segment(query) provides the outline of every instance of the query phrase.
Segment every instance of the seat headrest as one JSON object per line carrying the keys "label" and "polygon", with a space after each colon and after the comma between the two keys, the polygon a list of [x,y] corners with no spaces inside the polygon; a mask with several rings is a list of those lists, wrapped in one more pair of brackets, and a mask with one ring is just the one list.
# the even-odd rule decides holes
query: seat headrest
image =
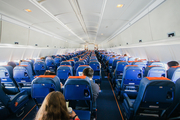
{"label": "seat headrest", "polygon": [[85,79],[87,77],[85,76],[69,76],[68,79]]}
{"label": "seat headrest", "polygon": [[171,80],[165,77],[145,77],[149,80]]}
{"label": "seat headrest", "polygon": [[38,78],[55,78],[57,76],[55,75],[42,75],[38,76]]}

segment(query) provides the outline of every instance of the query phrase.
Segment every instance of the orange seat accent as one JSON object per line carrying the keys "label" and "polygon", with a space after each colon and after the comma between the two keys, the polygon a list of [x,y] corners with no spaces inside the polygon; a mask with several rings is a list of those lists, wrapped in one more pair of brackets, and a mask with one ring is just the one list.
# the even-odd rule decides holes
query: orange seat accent
{"label": "orange seat accent", "polygon": [[23,66],[27,67],[29,65],[20,65],[18,66]]}
{"label": "orange seat accent", "polygon": [[90,66],[88,65],[79,65],[82,66]]}
{"label": "orange seat accent", "polygon": [[145,77],[149,80],[171,80],[165,77]]}
{"label": "orange seat accent", "polygon": [[15,102],[15,107],[19,106],[18,105],[18,102]]}
{"label": "orange seat accent", "polygon": [[130,63],[135,61],[128,61]]}
{"label": "orange seat accent", "polygon": [[53,78],[57,75],[39,75],[41,76],[37,76],[40,78]]}
{"label": "orange seat accent", "polygon": [[172,68],[176,68],[180,67],[180,66],[172,66]]}
{"label": "orange seat accent", "polygon": [[158,65],[149,65],[151,66],[147,66],[150,67],[162,67]]}
{"label": "orange seat accent", "polygon": [[59,66],[63,66],[72,67],[70,65],[61,65]]}
{"label": "orange seat accent", "polygon": [[117,61],[120,62],[127,62],[125,61]]}
{"label": "orange seat accent", "polygon": [[68,79],[85,79],[87,77],[85,76],[69,76]]}
{"label": "orange seat accent", "polygon": [[75,61],[73,60],[67,60],[68,62],[71,61]]}
{"label": "orange seat accent", "polygon": [[126,65],[126,67],[131,66],[139,66],[137,65]]}

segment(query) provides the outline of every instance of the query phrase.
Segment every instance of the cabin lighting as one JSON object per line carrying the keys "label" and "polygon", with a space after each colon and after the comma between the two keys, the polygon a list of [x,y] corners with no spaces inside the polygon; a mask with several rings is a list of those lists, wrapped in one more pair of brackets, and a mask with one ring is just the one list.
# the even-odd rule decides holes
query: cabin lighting
{"label": "cabin lighting", "polygon": [[119,8],[123,7],[123,4],[119,4],[118,3],[117,8]]}
{"label": "cabin lighting", "polygon": [[100,34],[103,35],[103,33]]}
{"label": "cabin lighting", "polygon": [[33,12],[29,9],[25,9],[26,12]]}

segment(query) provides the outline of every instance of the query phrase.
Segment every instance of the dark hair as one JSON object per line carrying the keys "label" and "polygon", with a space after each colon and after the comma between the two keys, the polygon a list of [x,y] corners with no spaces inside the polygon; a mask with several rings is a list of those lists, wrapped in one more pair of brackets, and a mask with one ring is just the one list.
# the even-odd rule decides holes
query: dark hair
{"label": "dark hair", "polygon": [[93,69],[91,68],[86,68],[83,70],[83,74],[88,77],[92,78],[94,73]]}
{"label": "dark hair", "polygon": [[171,61],[167,63],[168,67],[177,66],[180,64],[176,61]]}
{"label": "dark hair", "polygon": [[57,91],[52,91],[54,92],[49,93],[45,98],[36,116],[35,120],[69,120],[69,114],[66,106],[66,102],[64,97],[62,93]]}

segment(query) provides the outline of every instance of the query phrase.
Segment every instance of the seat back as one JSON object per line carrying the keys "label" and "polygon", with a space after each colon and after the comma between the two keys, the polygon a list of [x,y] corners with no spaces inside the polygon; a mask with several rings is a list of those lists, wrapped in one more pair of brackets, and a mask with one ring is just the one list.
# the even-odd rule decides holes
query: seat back
{"label": "seat back", "polygon": [[70,65],[62,65],[57,68],[57,73],[56,73],[62,83],[63,84],[64,84],[68,77],[73,75],[72,68]]}
{"label": "seat back", "polygon": [[27,65],[19,65],[21,66],[16,66],[13,70],[13,76],[15,80],[19,83],[31,83],[31,82],[33,79],[33,77],[30,71],[31,71]]}
{"label": "seat back", "polygon": [[14,94],[18,93],[20,90],[19,91],[19,86],[17,82],[14,80],[13,75],[13,67],[11,66],[0,66],[0,76],[1,82],[3,85],[4,87],[5,85],[5,89],[7,93],[12,94],[10,93]]}
{"label": "seat back", "polygon": [[78,66],[78,67],[76,71],[76,76],[82,76],[83,70],[86,68],[92,68],[88,65],[82,65]]}
{"label": "seat back", "polygon": [[133,62],[132,65],[137,65],[143,70],[141,71],[145,71],[146,64],[143,62]]}
{"label": "seat back", "polygon": [[[87,107],[88,105],[88,110],[92,111],[92,106],[93,96],[92,92],[91,83],[88,77],[84,76],[69,76],[69,77],[64,86],[64,88],[63,93],[66,100],[69,101],[73,101],[80,102],[80,106],[78,103],[74,105],[71,107],[75,106],[74,107],[78,105],[81,107]],[[70,102],[70,106],[71,105],[73,104]],[[88,101],[90,102],[85,102]],[[84,103],[86,104],[81,104]]]}
{"label": "seat back", "polygon": [[46,59],[45,62],[47,71],[48,70],[55,71],[56,70],[56,66],[54,60],[52,59]]}
{"label": "seat back", "polygon": [[137,92],[138,88],[138,87],[142,78],[143,78],[143,74],[141,68],[140,68],[136,65],[126,65],[126,67],[124,68],[122,80],[121,85],[121,89],[126,91],[127,90],[132,90],[132,86],[134,91],[135,89]]}
{"label": "seat back", "polygon": [[75,62],[79,61],[79,58],[77,57],[75,57],[73,58]]}
{"label": "seat back", "polygon": [[163,110],[165,110],[173,103],[175,90],[175,84],[167,78],[163,77],[147,77],[142,79],[139,88],[139,92],[133,106],[135,115],[146,111],[147,113],[147,110],[151,111],[152,114],[152,111],[157,111],[153,113],[160,115],[158,116],[160,116]]}
{"label": "seat back", "polygon": [[73,67],[75,63],[74,60],[66,60],[70,62],[71,62],[71,66]]}
{"label": "seat back", "polygon": [[176,79],[175,86],[175,97],[173,103],[166,111],[163,116],[164,116],[168,119],[169,118],[178,117],[179,116],[180,108],[180,95],[179,97],[180,93],[180,86],[179,88],[180,84],[180,77],[177,81]]}
{"label": "seat back", "polygon": [[72,62],[66,61],[62,61],[60,65],[68,65],[72,66],[71,63]]}
{"label": "seat back", "polygon": [[115,76],[122,76],[123,75],[124,67],[129,64],[125,61],[118,61],[116,67],[115,72]]}
{"label": "seat back", "polygon": [[33,63],[29,61],[23,61],[25,62],[21,62],[20,65],[27,65],[27,66],[29,70],[29,75],[30,73],[33,77],[34,73],[33,68]]}
{"label": "seat back", "polygon": [[114,59],[112,65],[112,69],[113,71],[116,67],[118,61],[122,61],[119,59]]}
{"label": "seat back", "polygon": [[[31,95],[33,99],[34,99],[37,105],[40,105],[43,101],[44,99],[50,92],[55,91],[58,89],[54,80],[52,79],[55,79],[55,75],[42,75],[40,76],[39,76],[32,81]],[[59,84],[60,86],[60,81]]]}
{"label": "seat back", "polygon": [[164,67],[164,63],[158,62],[153,62],[149,65],[155,65],[159,66]]}
{"label": "seat back", "polygon": [[44,74],[46,70],[46,66],[45,62],[41,61],[36,61],[34,64],[34,71],[36,75],[43,75]]}
{"label": "seat back", "polygon": [[173,81],[173,82],[177,82],[175,81],[180,78],[180,66],[173,66],[167,70],[167,77]]}
{"label": "seat back", "polygon": [[156,66],[149,66],[150,68],[148,71],[147,77],[166,77],[167,75],[166,76],[166,71],[164,67]]}
{"label": "seat back", "polygon": [[74,66],[74,70],[76,73],[76,71],[78,67],[78,66],[83,65],[85,65],[85,62],[81,61],[77,61]]}
{"label": "seat back", "polygon": [[62,58],[60,57],[56,57],[55,59],[54,57],[54,62],[55,62],[57,69],[59,67],[62,60]]}

